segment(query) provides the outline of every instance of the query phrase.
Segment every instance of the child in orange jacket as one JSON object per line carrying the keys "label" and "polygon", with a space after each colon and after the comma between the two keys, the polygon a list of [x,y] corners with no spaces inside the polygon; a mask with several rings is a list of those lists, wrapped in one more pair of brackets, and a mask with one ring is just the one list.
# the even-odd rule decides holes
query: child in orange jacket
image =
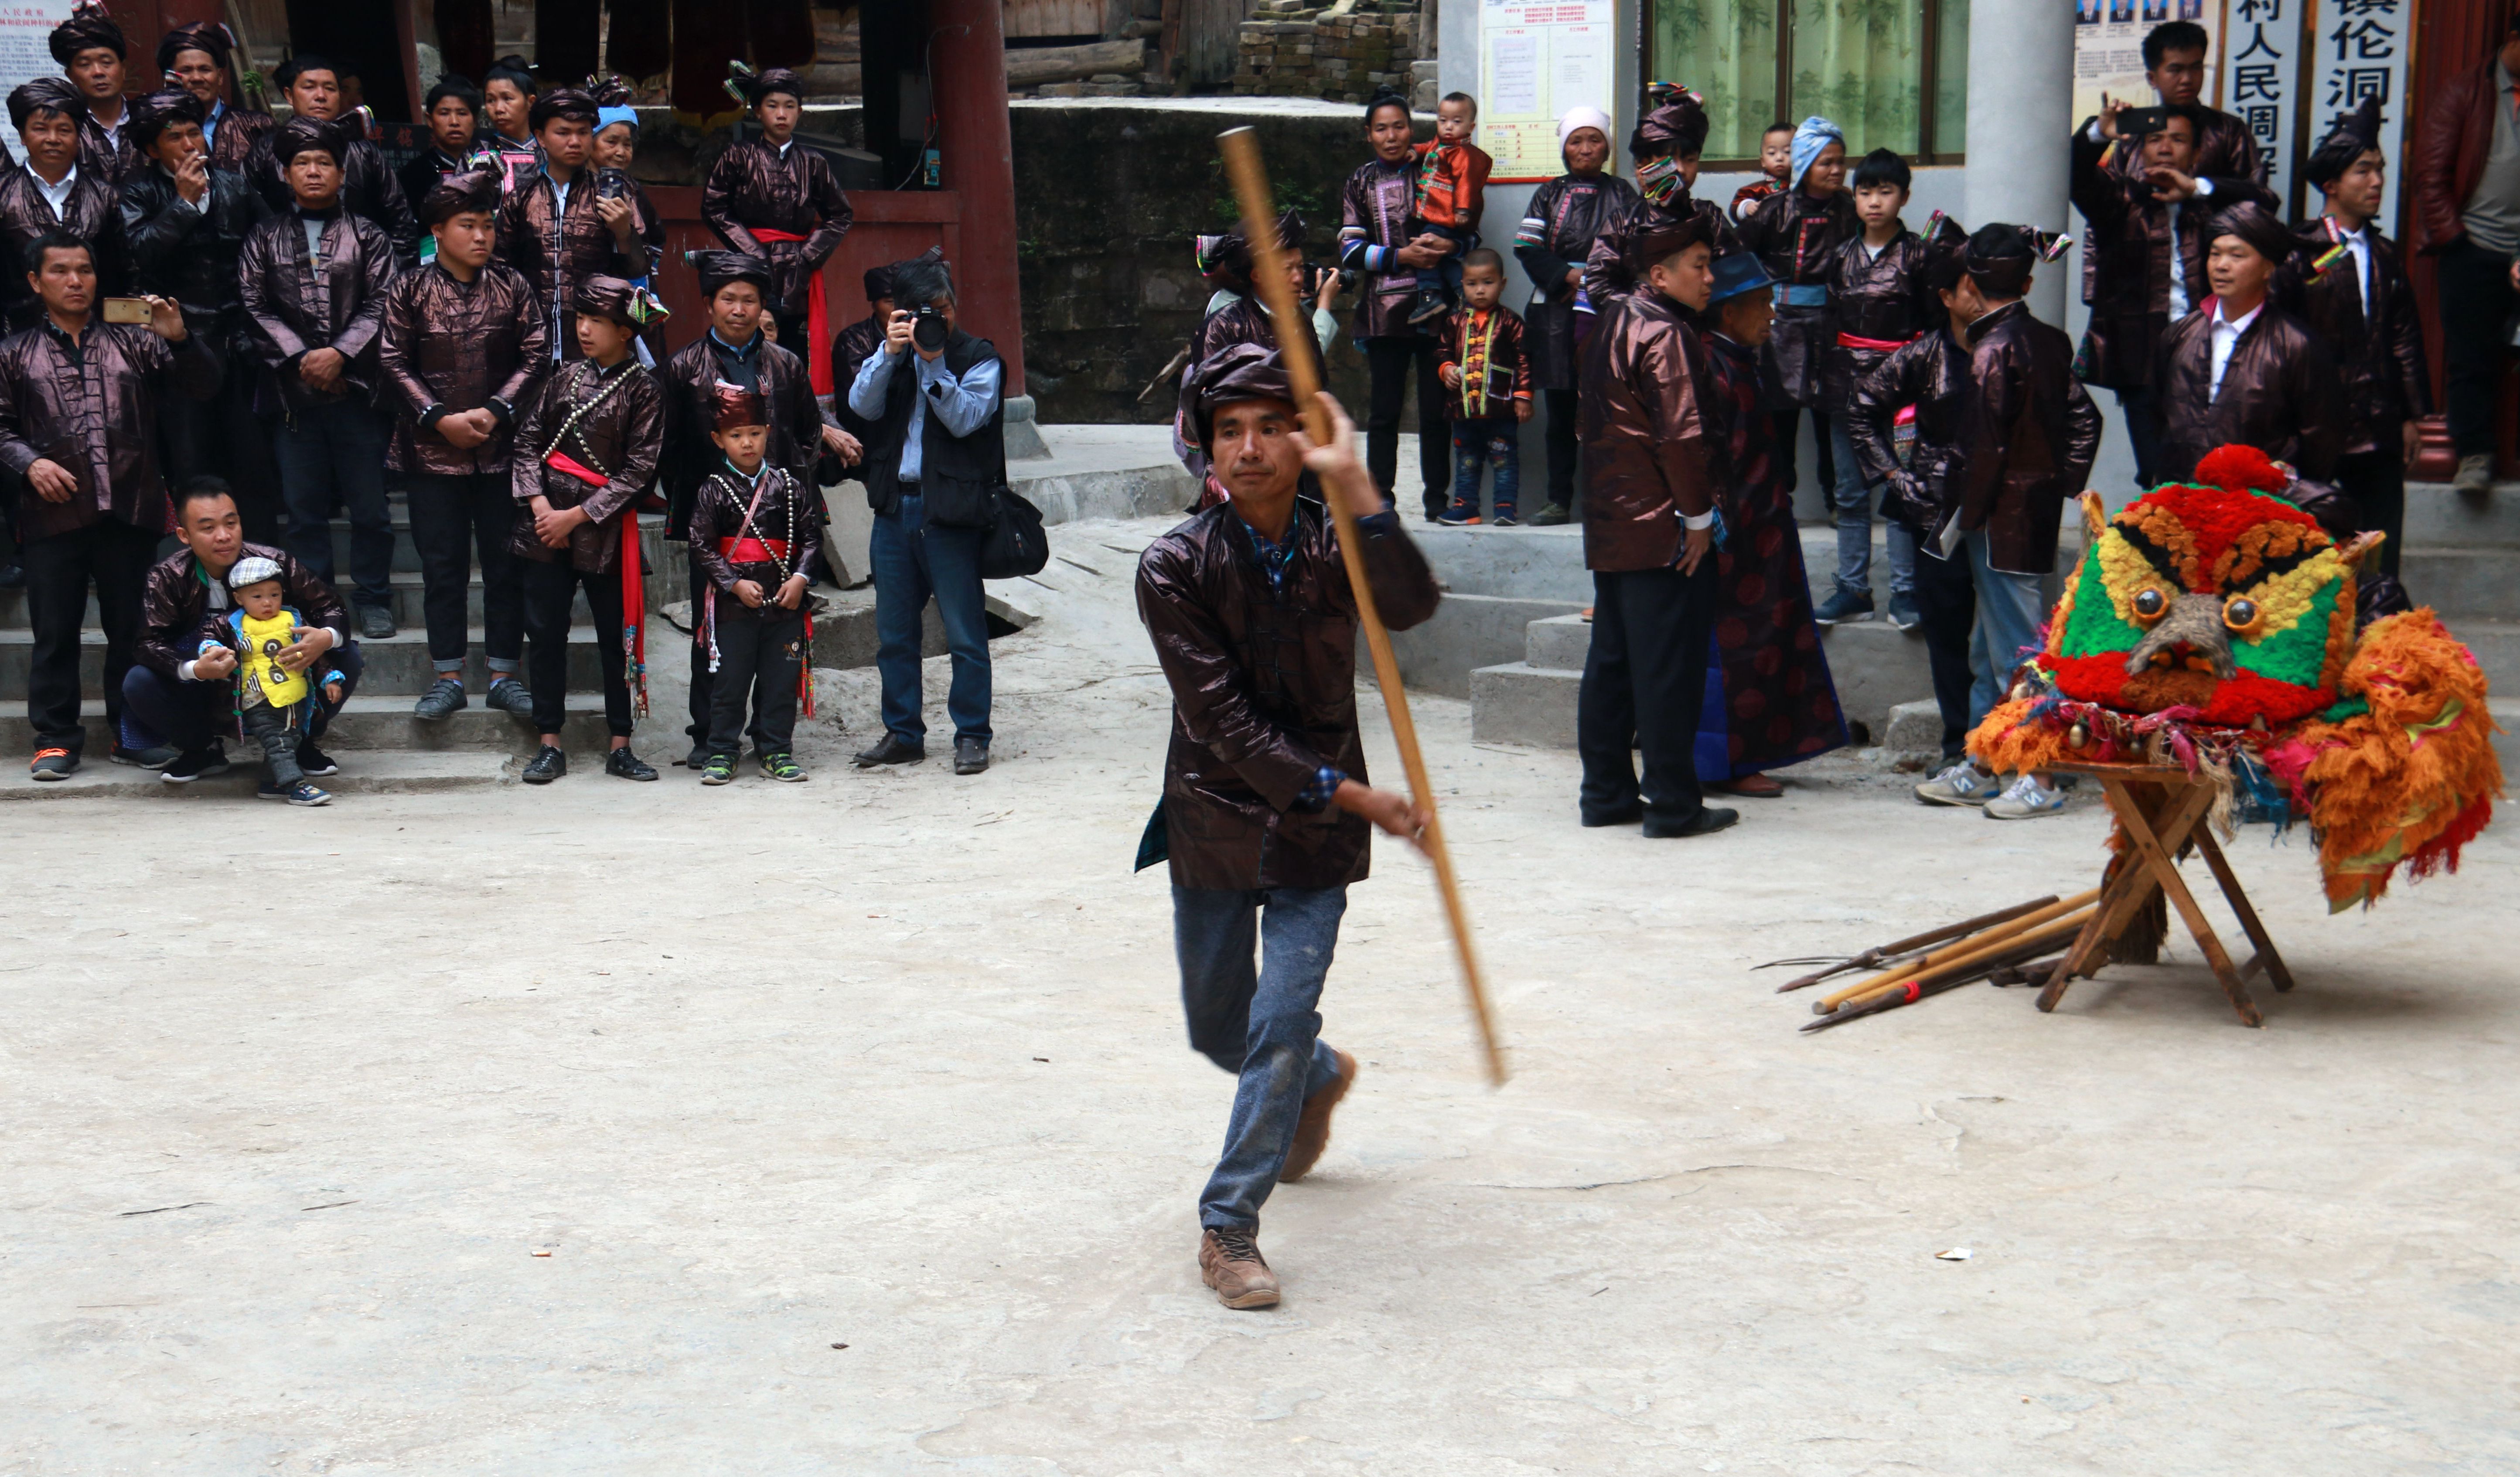
{"label": "child in orange jacket", "polygon": [[1414,146],[1418,165],[1415,197],[1416,230],[1451,241],[1456,249],[1434,265],[1418,273],[1418,291],[1409,322],[1417,325],[1436,320],[1451,312],[1459,296],[1464,254],[1478,244],[1477,226],[1484,209],[1484,188],[1493,166],[1492,157],[1468,141],[1476,126],[1477,104],[1467,93],[1454,92],[1439,101],[1435,140]]}

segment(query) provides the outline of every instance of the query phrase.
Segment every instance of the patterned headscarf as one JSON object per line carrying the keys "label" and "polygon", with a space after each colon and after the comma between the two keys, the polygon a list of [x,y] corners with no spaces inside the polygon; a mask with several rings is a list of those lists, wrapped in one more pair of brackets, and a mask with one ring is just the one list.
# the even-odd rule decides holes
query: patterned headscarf
{"label": "patterned headscarf", "polygon": [[1789,187],[1799,188],[1808,170],[1828,144],[1836,143],[1844,150],[1845,134],[1835,123],[1821,115],[1811,115],[1795,128],[1790,147],[1791,167]]}

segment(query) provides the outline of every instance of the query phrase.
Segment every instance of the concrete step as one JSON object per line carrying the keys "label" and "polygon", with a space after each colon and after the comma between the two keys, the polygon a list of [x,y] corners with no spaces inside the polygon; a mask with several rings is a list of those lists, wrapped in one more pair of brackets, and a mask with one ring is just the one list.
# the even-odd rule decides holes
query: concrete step
{"label": "concrete step", "polygon": [[[82,767],[66,781],[34,783],[22,772],[0,781],[0,801],[56,801],[116,797],[160,797],[168,802],[251,801],[263,777],[260,761],[247,763],[232,749],[233,768],[225,775],[204,777],[185,784],[166,784],[157,773],[107,763],[102,748],[92,746]],[[505,752],[342,754],[340,773],[311,782],[339,797],[483,787],[515,782],[516,762]],[[282,807],[275,802],[268,807],[276,816]]]}
{"label": "concrete step", "polygon": [[2520,551],[2491,547],[2457,548],[2410,546],[2401,553],[2400,577],[2412,601],[2435,608],[2456,634],[2477,621],[2520,621]]}
{"label": "concrete step", "polygon": [[2462,494],[2446,483],[2408,483],[2404,537],[2407,550],[2426,548],[2478,549],[2484,548],[2520,549],[2520,483],[2499,483],[2483,495]]}
{"label": "concrete step", "polygon": [[[359,643],[366,664],[359,691],[368,694],[418,696],[436,679],[424,630],[407,626],[394,637]],[[31,632],[0,629],[0,694],[24,694],[28,684],[32,651]],[[571,692],[596,692],[602,680],[593,627],[576,625],[569,633],[568,685]],[[92,700],[102,695],[105,639],[103,632],[91,628],[81,633],[80,684],[82,695]],[[470,629],[467,681],[477,689],[488,682],[481,628]]]}
{"label": "concrete step", "polygon": [[[1469,674],[1474,735],[1487,723],[1503,742],[1547,743],[1546,738],[1503,738],[1506,732],[1562,736],[1566,746],[1573,744],[1574,690],[1554,679],[1580,676],[1590,649],[1593,626],[1572,613],[1534,621],[1527,628],[1523,660],[1477,669]],[[1921,636],[1877,620],[1822,628],[1822,639],[1841,706],[1862,742],[1877,742],[1888,730],[1893,707],[1932,695],[1930,672]],[[1498,707],[1494,714],[1483,718],[1479,704],[1484,700]]]}
{"label": "concrete step", "polygon": [[[440,722],[425,722],[412,716],[412,697],[355,694],[329,727],[322,743],[327,750],[515,754],[529,757],[539,746],[531,722],[484,707],[477,687],[472,694],[472,705]],[[609,743],[600,694],[571,693],[566,699],[562,745],[571,751],[599,751]],[[0,788],[16,778],[6,766],[16,756],[30,754],[34,736],[21,708],[0,717]],[[92,703],[82,717],[87,736],[83,771],[106,768],[132,774],[128,768],[107,764],[112,741],[102,712]],[[651,685],[651,724],[667,719],[669,728],[681,728],[686,692],[680,682]],[[258,752],[252,743],[230,738],[226,744],[232,760]]]}

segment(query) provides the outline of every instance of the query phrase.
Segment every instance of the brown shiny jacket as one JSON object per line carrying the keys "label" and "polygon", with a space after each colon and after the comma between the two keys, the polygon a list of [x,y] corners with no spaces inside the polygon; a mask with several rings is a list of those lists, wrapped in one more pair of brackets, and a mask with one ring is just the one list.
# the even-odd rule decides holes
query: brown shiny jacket
{"label": "brown shiny jacket", "polygon": [[129,115],[126,108],[124,125],[110,137],[104,126],[90,114],[82,114],[79,126],[80,139],[77,165],[83,175],[93,173],[105,183],[116,187],[146,165],[129,129]]}
{"label": "brown shiny jacket", "polygon": [[[472,283],[462,283],[437,262],[397,277],[387,289],[380,357],[384,398],[397,416],[385,463],[390,470],[455,475],[504,472],[508,469],[509,441],[519,404],[549,364],[549,330],[524,278],[495,261],[485,264]],[[437,416],[484,406],[499,413],[500,431],[476,448],[457,448],[436,430]]]}
{"label": "brown shiny jacket", "polygon": [[[2194,176],[2244,181],[2265,189],[2270,183],[2270,163],[2245,123],[2234,115],[2198,104],[2200,119]],[[2122,144],[2105,156],[2104,167],[2119,176],[2132,180],[2139,178],[2140,149],[2134,144]],[[2087,249],[2083,256],[2082,294],[2084,303],[2093,303],[2096,291],[2096,255]],[[2086,120],[2085,135],[2092,120]],[[2106,152],[2107,146],[2094,146]]]}
{"label": "brown shiny jacket", "polygon": [[2175,240],[2172,203],[2157,197],[2148,182],[2102,166],[2103,146],[2092,143],[2086,129],[2072,136],[2071,200],[2089,225],[2085,258],[2092,264],[2087,299],[2092,309],[2080,353],[2080,375],[2087,383],[2131,390],[2149,384],[2157,343],[2169,323],[2171,271],[2181,272],[2191,308],[2207,300],[2204,227],[2217,211],[2243,201],[2253,201],[2272,211],[2277,208],[2272,196],[2246,176],[2212,177],[2213,194],[2187,201],[2177,212]]}
{"label": "brown shiny jacket", "polygon": [[[854,212],[822,156],[801,143],[791,143],[785,156],[754,138],[730,146],[712,166],[704,184],[701,205],[703,220],[727,246],[765,257],[772,265],[774,306],[790,315],[806,311],[808,285],[851,227]],[[764,243],[754,234],[756,227],[804,236],[803,242]]]}
{"label": "brown shiny jacket", "polygon": [[[67,338],[46,319],[0,341],[0,465],[21,480],[15,533],[23,542],[83,528],[109,516],[140,530],[162,533],[171,527],[167,489],[157,452],[160,398],[170,392],[201,401],[214,394],[220,381],[221,361],[204,335],[195,334],[172,345],[143,326],[88,324],[75,361]],[[22,477],[37,460],[51,460],[74,474],[79,490],[64,504],[46,501]]]}
{"label": "brown shiny jacket", "polygon": [[[1202,512],[1151,543],[1139,559],[1136,601],[1175,700],[1162,793],[1173,883],[1208,889],[1323,888],[1360,881],[1368,875],[1371,825],[1336,807],[1295,809],[1326,766],[1363,783],[1368,780],[1356,714],[1357,607],[1331,518],[1320,504],[1299,497],[1288,536],[1293,547],[1279,583],[1272,585],[1247,525],[1229,503]],[[1392,630],[1415,627],[1433,615],[1441,596],[1431,570],[1393,514],[1362,519],[1363,560],[1378,611]]]}
{"label": "brown shiny jacket", "polygon": [[[351,400],[372,401],[379,384],[378,352],[387,289],[395,272],[395,256],[383,230],[364,218],[338,209],[325,224],[322,239],[323,270],[313,271],[306,248],[303,218],[294,208],[257,223],[248,235],[238,262],[238,284],[246,324],[239,351],[268,375],[256,398],[276,392],[279,406],[292,411]],[[315,389],[298,375],[295,362],[310,350],[331,347],[344,356],[343,390],[328,394]]]}
{"label": "brown shiny jacket", "polygon": [[2239,336],[2228,359],[2220,394],[2212,389],[2212,299],[2165,334],[2156,362],[2160,395],[2161,476],[2170,481],[2185,480],[2205,454],[2224,444],[2247,444],[2294,467],[2305,479],[2329,481],[2344,440],[2344,407],[2334,360],[2310,327],[2270,298]]}
{"label": "brown shiny jacket", "polygon": [[99,295],[117,295],[127,291],[130,279],[127,246],[118,190],[82,166],[58,218],[28,170],[22,166],[0,173],[0,302],[12,327],[23,328],[32,322],[39,309],[22,268],[24,252],[34,240],[59,229],[89,242],[97,270]]}
{"label": "brown shiny jacket", "polygon": [[236,331],[242,327],[237,263],[246,237],[264,213],[258,198],[240,174],[214,168],[208,172],[206,193],[199,205],[184,201],[165,169],[154,163],[123,182],[120,193],[133,293],[172,296],[185,306],[188,325],[198,331],[215,331],[221,343],[232,348]]}
{"label": "brown shiny jacket", "polygon": [[1949,319],[1938,294],[1928,283],[1928,251],[1922,239],[1903,228],[1876,255],[1868,251],[1861,234],[1841,247],[1833,263],[1828,292],[1837,317],[1837,335],[1822,353],[1822,408],[1832,416],[1845,410],[1859,379],[1896,350],[1847,344],[1845,337],[1901,345]]}
{"label": "brown shiny jacket", "polygon": [[1481,420],[1513,417],[1516,403],[1533,399],[1524,349],[1524,324],[1501,303],[1481,313],[1463,306],[1446,317],[1439,352],[1440,365],[1460,368],[1480,340],[1484,340],[1487,372],[1482,381],[1467,380],[1446,394],[1446,414],[1452,420]]}
{"label": "brown shiny jacket", "polygon": [[[518,423],[511,465],[512,486],[520,505],[542,495],[554,510],[583,508],[590,520],[570,530],[566,553],[572,567],[594,574],[610,570],[620,550],[624,512],[652,488],[664,441],[664,400],[656,381],[631,357],[608,373],[584,358],[561,367],[540,383]],[[537,536],[530,515],[518,518],[511,548],[519,557],[548,563],[559,556]],[[554,451],[608,479],[600,488],[548,463]]]}
{"label": "brown shiny jacket", "polygon": [[2309,325],[2329,350],[2339,375],[2344,423],[2342,451],[2402,450],[2402,425],[2432,414],[2428,360],[2414,293],[2395,246],[2373,224],[2364,227],[2371,253],[2370,311],[2350,251],[2322,274],[2314,265],[2334,245],[2322,219],[2296,226],[2299,247],[2275,278],[2274,299]]}
{"label": "brown shiny jacket", "polygon": [[2000,571],[2043,575],[2053,570],[2063,505],[2085,488],[2102,432],[2099,413],[2073,373],[2073,342],[2063,332],[2033,317],[2018,299],[1982,316],[1968,330],[1973,405],[1961,426],[1961,461],[1954,498],[1963,530],[1987,532],[1989,564]]}
{"label": "brown shiny jacket", "polygon": [[2423,250],[2436,252],[2465,237],[2464,212],[2485,168],[2493,141],[2496,108],[2501,104],[2498,52],[2489,52],[2479,63],[2446,81],[2433,93],[2411,150],[2409,176],[2414,195],[2413,214]]}
{"label": "brown shiny jacket", "polygon": [[[1862,232],[1850,190],[1842,189],[1822,200],[1797,187],[1765,199],[1739,226],[1739,245],[1757,254],[1773,278],[1786,289],[1815,288],[1827,294],[1840,253],[1849,242],[1860,240]],[[1778,409],[1823,405],[1823,364],[1840,329],[1835,300],[1799,305],[1780,295],[1769,339],[1761,354],[1771,406]]]}
{"label": "brown shiny jacket", "polygon": [[243,173],[256,141],[276,128],[278,121],[272,114],[224,105],[212,135],[207,162],[210,168]]}
{"label": "brown shiny jacket", "polygon": [[1683,549],[1680,515],[1699,515],[1715,507],[1711,433],[1699,399],[1706,373],[1703,345],[1672,301],[1648,288],[1619,298],[1586,338],[1580,350],[1580,435],[1585,462],[1584,537],[1587,567],[1595,570],[1627,571],[1668,567]]}
{"label": "brown shiny jacket", "polygon": [[645,200],[630,195],[637,245],[624,253],[600,214],[596,170],[582,167],[562,212],[556,187],[546,171],[505,195],[498,216],[499,258],[529,281],[564,361],[580,358],[574,328],[576,315],[569,306],[579,284],[592,275],[608,275],[628,280],[648,277],[650,265],[643,238],[652,222],[638,216]]}
{"label": "brown shiny jacket", "polygon": [[[715,418],[715,385],[724,376],[705,325],[698,337],[659,365],[656,373],[664,404],[665,449],[661,480],[668,503],[667,538],[680,539],[689,518],[695,490],[723,460],[709,433]],[[783,345],[759,339],[754,383],[771,410],[773,424],[766,459],[809,482],[820,452],[822,420],[805,362]],[[835,397],[845,403],[845,382]]]}
{"label": "brown shiny jacket", "polygon": [[[190,549],[182,549],[152,566],[145,576],[136,655],[140,662],[168,679],[177,678],[179,665],[198,656],[200,635],[208,611],[206,578]],[[284,597],[310,627],[332,629],[346,637],[352,632],[341,600],[334,588],[281,549],[249,542],[241,546],[239,559],[262,557],[280,565]]]}

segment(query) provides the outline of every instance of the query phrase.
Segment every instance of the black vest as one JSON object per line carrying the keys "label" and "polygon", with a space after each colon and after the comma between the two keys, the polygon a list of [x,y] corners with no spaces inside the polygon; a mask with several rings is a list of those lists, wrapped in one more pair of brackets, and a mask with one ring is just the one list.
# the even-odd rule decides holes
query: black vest
{"label": "black vest", "polygon": [[[994,491],[1007,483],[1003,434],[1004,391],[987,422],[967,436],[953,436],[933,413],[922,418],[922,470],[914,489],[922,496],[926,519],[947,525],[985,526],[991,521]],[[900,456],[919,384],[915,364],[902,364],[893,369],[883,412],[868,435],[864,468],[870,505],[878,515],[889,515],[897,509],[904,485],[897,479]],[[955,330],[950,333],[941,358],[958,380],[977,365],[998,358],[990,342]]]}

